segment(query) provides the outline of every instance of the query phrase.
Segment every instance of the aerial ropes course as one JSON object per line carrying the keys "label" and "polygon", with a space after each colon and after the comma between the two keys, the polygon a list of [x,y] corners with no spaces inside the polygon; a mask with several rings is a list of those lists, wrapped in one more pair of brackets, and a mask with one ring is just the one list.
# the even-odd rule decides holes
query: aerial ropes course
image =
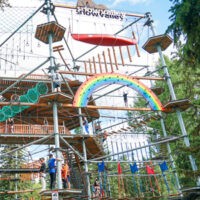
{"label": "aerial ropes course", "polygon": [[[184,191],[180,184],[170,143],[183,140],[188,149],[190,144],[181,113],[191,106],[191,102],[187,99],[176,99],[172,84],[162,52],[170,46],[172,40],[168,35],[150,36],[142,48],[150,54],[159,53],[162,63],[161,67],[150,72],[150,67],[146,65],[134,64],[140,57],[139,47],[142,35],[138,33],[138,24],[142,30],[147,27],[153,29],[151,16],[147,14],[143,15],[131,13],[124,13],[113,12],[103,6],[96,4],[92,1],[78,1],[77,6],[55,5],[48,0],[38,8],[38,9],[1,43],[0,58],[0,64],[4,63],[4,71],[6,75],[9,62],[11,71],[17,72],[19,62],[21,67],[28,58],[32,57],[37,61],[46,58],[44,62],[38,64],[35,68],[25,75],[10,77],[4,77],[0,79],[1,100],[0,105],[0,140],[6,145],[20,145],[15,148],[1,154],[2,159],[8,157],[12,159],[15,152],[16,166],[13,170],[16,180],[30,181],[30,174],[34,172],[35,178],[37,178],[38,168],[24,170],[18,161],[17,152],[23,153],[33,145],[44,145],[42,152],[46,159],[50,153],[55,154],[57,165],[57,176],[56,195],[66,198],[94,199],[99,198],[136,198],[140,199],[167,198],[171,196],[183,196]],[[163,116],[172,114],[176,113],[181,130],[168,135]],[[68,163],[71,170],[71,182],[72,188],[63,188],[61,173],[61,160]],[[168,83],[169,89],[167,95],[172,99],[161,102],[159,95],[165,91],[160,88],[153,87],[159,81]],[[4,168],[0,170],[1,176],[0,181],[8,181],[13,179],[12,169]],[[34,18],[37,13],[41,18],[47,15],[47,22],[33,26]],[[45,190],[38,193],[43,199],[50,198],[54,195],[54,190]],[[92,21],[95,28],[88,29],[86,33],[81,32],[83,24]],[[1,191],[0,195],[9,195],[14,194],[23,195],[22,189],[13,191]],[[191,154],[189,159],[193,172],[197,172],[195,160]],[[64,22],[62,16],[56,17],[57,12],[64,8],[65,13]],[[40,56],[42,51],[46,49],[50,50],[48,56]],[[111,24],[109,31],[105,25],[105,18]],[[155,129],[153,124],[155,120],[159,127]],[[110,125],[107,119],[114,119]],[[134,101],[130,101],[130,96],[134,96]],[[8,178],[4,175],[8,173],[12,174]],[[97,181],[94,186],[92,183],[97,177]],[[124,98],[125,89],[129,91]],[[32,150],[31,155],[39,153]],[[28,189],[24,192],[36,192]],[[15,122],[9,123],[11,117]],[[53,56],[56,51],[59,57]],[[200,177],[195,177],[197,183]],[[32,24],[25,24],[30,20]],[[144,136],[143,141],[139,135]],[[77,30],[74,22],[77,22]],[[57,46],[52,45],[59,42]],[[29,26],[35,29],[30,30]],[[8,126],[12,127],[7,131]],[[95,126],[96,121],[99,125]],[[13,40],[9,40],[13,36]],[[25,25],[24,29],[20,30]]]}

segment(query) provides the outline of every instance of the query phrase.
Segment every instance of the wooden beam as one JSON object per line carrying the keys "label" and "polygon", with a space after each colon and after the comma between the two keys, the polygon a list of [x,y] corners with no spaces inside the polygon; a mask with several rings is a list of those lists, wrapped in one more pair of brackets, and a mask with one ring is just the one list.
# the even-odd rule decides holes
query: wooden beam
{"label": "wooden beam", "polygon": [[89,65],[90,73],[92,73],[92,66],[90,58],[88,61]]}
{"label": "wooden beam", "polygon": [[35,190],[20,190],[16,191],[10,191],[0,192],[0,194],[16,194],[25,193],[32,192]]}
{"label": "wooden beam", "polygon": [[[135,46],[138,57],[140,57],[140,52],[138,46],[138,44],[135,45]],[[136,38],[134,31],[133,33],[132,31],[133,39],[137,39]]]}
{"label": "wooden beam", "polygon": [[[87,64],[84,60],[85,73],[89,73],[87,71]],[[88,79],[87,75],[86,78],[87,79]]]}
{"label": "wooden beam", "polygon": [[132,63],[132,60],[130,50],[128,45],[127,47],[127,51],[130,63],[131,61]]}
{"label": "wooden beam", "polygon": [[[65,71],[62,70],[58,71],[59,73],[64,74],[70,74],[77,75],[90,76],[94,76],[94,73],[77,72],[69,71]],[[149,80],[164,80],[164,78],[158,77],[154,77],[144,76],[146,77],[142,76],[130,76],[134,79]],[[100,72],[99,74],[101,74]]]}
{"label": "wooden beam", "polygon": [[[145,14],[141,14],[126,12],[122,12],[127,16],[134,17],[144,18],[147,16]],[[54,4],[55,7],[63,8],[70,9],[77,9],[77,7],[75,6],[73,6],[65,4]]]}
{"label": "wooden beam", "polygon": [[[83,108],[92,109],[96,109],[113,110],[122,110],[139,111],[152,111],[152,109],[150,108],[138,108],[126,107],[110,106],[100,106],[88,105],[85,107]],[[37,104],[31,103],[22,103],[24,102],[20,103],[20,105],[23,105],[35,107],[50,107],[50,105],[46,103],[35,103]],[[74,107],[73,104],[60,104],[61,107],[68,108],[76,108],[78,107]],[[11,105],[11,103],[9,102],[0,102],[0,106]],[[19,105],[19,103],[12,103],[12,105]]]}
{"label": "wooden beam", "polygon": [[105,57],[105,52],[103,50],[103,53],[102,53],[104,61],[106,72],[108,72],[107,66],[106,55]]}
{"label": "wooden beam", "polygon": [[118,71],[118,64],[116,54],[115,49],[116,48],[112,47],[114,59],[116,68]]}
{"label": "wooden beam", "polygon": [[101,60],[100,54],[98,54],[98,60],[100,69],[100,73],[103,73],[102,69]]}
{"label": "wooden beam", "polygon": [[95,57],[93,55],[93,59],[94,71],[95,75],[97,73],[96,66]]}
{"label": "wooden beam", "polygon": [[110,48],[106,49],[108,50],[108,56],[110,61],[111,71],[112,73],[114,71],[113,68],[112,60],[110,50]]}
{"label": "wooden beam", "polygon": [[122,47],[120,45],[119,47],[120,54],[122,65],[124,66],[125,65],[122,51]]}

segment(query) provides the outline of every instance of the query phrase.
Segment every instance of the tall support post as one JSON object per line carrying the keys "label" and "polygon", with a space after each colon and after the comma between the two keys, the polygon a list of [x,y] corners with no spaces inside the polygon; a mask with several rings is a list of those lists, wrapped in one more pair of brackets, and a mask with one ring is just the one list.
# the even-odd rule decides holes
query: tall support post
{"label": "tall support post", "polygon": [[[17,178],[18,180],[18,175],[16,172],[15,177],[16,181],[15,182],[15,188],[16,194],[15,195],[15,199],[18,199],[18,194],[17,193],[18,189],[18,185]],[[18,166],[18,151],[16,151],[15,154],[15,165],[16,165],[15,167],[17,170]]]}
{"label": "tall support post", "polygon": [[[90,183],[88,171],[88,165],[87,156],[86,145],[84,139],[82,141],[83,152],[84,162],[84,164],[86,177],[87,187],[88,200],[91,199],[91,196]],[[81,108],[78,108],[79,118],[80,125],[81,129],[81,134],[83,134],[83,122],[82,117]]]}
{"label": "tall support post", "polygon": [[[161,60],[161,64],[162,64],[166,79],[169,89],[172,100],[176,100],[176,96],[175,93],[171,80],[166,64],[161,48],[160,44],[157,44],[156,47],[159,54],[159,56]],[[187,132],[185,128],[185,125],[180,110],[176,110],[176,112],[180,128],[183,136],[185,136],[184,138],[184,142],[187,147],[191,146],[190,145],[190,144]],[[150,27],[153,34],[153,36],[156,36],[155,32],[152,22],[153,24],[153,21],[150,13],[147,13],[148,23],[146,24]],[[195,160],[192,155],[189,155],[189,158],[191,166],[193,171],[197,171],[198,170],[197,167]],[[198,176],[197,185],[200,186],[200,179]]]}
{"label": "tall support post", "polygon": [[87,184],[87,190],[88,196],[88,200],[91,199],[91,196],[90,183],[88,171],[88,165],[87,156],[86,147],[84,139],[83,139],[82,143],[83,147],[84,164],[86,176]]}
{"label": "tall support post", "polygon": [[[169,159],[171,163],[172,169],[173,169],[175,178],[178,191],[181,195],[182,196],[181,188],[177,172],[176,173],[176,168],[174,160],[172,155],[171,148],[169,142],[166,143],[167,147],[167,150],[169,155]],[[164,137],[167,137],[168,136],[165,125],[162,115],[162,112],[159,112],[160,117],[161,115],[160,121],[163,134]],[[150,81],[151,87],[153,87],[153,85],[152,81]]]}
{"label": "tall support post", "polygon": [[[54,125],[55,143],[56,156],[57,164],[57,179],[58,189],[62,189],[62,185],[61,170],[61,157],[59,136],[58,121],[58,117],[57,102],[53,102],[53,119]],[[50,62],[50,72],[52,76],[54,75],[55,71],[54,61],[53,52],[52,44],[53,42],[53,35],[50,31],[50,33],[48,33],[49,52]],[[51,0],[45,0],[45,1],[47,8],[47,21],[50,22],[50,17],[52,13],[51,12]],[[53,90],[53,81],[52,83],[52,92]]]}
{"label": "tall support post", "polygon": [[[174,169],[174,174],[176,182],[177,187],[179,192],[181,193],[181,188],[178,176],[176,170],[176,168],[173,157],[172,158],[172,154],[169,142],[166,143],[169,156],[169,157],[171,164],[173,171]],[[164,137],[167,137],[166,127],[165,126],[163,118],[162,119],[162,116],[160,120],[163,133]]]}

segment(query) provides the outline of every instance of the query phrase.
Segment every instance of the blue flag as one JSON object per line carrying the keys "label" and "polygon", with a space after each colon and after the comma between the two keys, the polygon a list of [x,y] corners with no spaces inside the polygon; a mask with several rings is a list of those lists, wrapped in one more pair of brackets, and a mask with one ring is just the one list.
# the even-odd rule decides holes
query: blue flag
{"label": "blue flag", "polygon": [[132,173],[134,173],[138,171],[138,168],[136,163],[135,162],[132,166],[130,163],[130,168]]}
{"label": "blue flag", "polygon": [[164,161],[163,163],[159,164],[160,166],[161,171],[163,172],[169,169],[168,168],[168,167],[166,162]]}
{"label": "blue flag", "polygon": [[98,172],[103,172],[105,168],[104,161],[100,162],[102,163],[98,163]]}

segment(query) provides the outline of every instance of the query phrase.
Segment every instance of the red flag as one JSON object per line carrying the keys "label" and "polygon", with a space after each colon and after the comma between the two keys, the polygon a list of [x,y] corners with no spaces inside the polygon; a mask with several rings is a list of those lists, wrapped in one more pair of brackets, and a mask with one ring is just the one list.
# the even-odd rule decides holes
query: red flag
{"label": "red flag", "polygon": [[122,174],[122,168],[121,167],[120,162],[118,162],[118,174]]}
{"label": "red flag", "polygon": [[154,170],[152,170],[154,169],[149,166],[147,164],[146,167],[147,174],[155,174]]}

